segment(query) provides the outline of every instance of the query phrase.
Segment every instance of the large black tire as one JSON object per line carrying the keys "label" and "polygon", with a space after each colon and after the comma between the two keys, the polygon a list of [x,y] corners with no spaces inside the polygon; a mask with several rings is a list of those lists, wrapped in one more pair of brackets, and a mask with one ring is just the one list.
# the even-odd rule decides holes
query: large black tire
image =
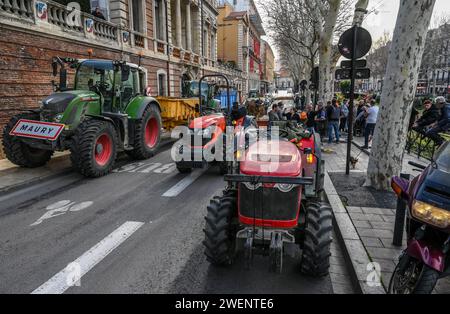
{"label": "large black tire", "polygon": [[397,291],[394,286],[394,281],[401,279],[397,276],[403,276],[400,273],[400,261],[397,265],[390,280],[389,284],[388,293],[391,294],[432,294],[433,290],[435,287],[440,276],[439,272],[408,256],[405,255],[401,258],[408,258],[410,263],[415,263],[416,267],[420,267],[418,268],[416,277],[417,281],[413,282],[412,285],[409,285],[408,289]]}
{"label": "large black tire", "polygon": [[237,228],[237,220],[236,222],[237,213],[236,198],[234,194],[226,193],[221,197],[216,196],[210,201],[210,205],[207,207],[206,226],[204,230],[205,236],[203,243],[205,247],[205,255],[210,263],[216,266],[227,266],[232,264],[234,256]]}
{"label": "large black tire", "polygon": [[178,172],[182,174],[186,174],[191,173],[193,169],[191,168],[184,167],[182,166],[178,163],[176,163],[176,165]]}
{"label": "large black tire", "polygon": [[19,114],[11,118],[7,125],[3,128],[3,149],[7,158],[13,163],[19,166],[29,168],[36,168],[45,165],[51,158],[53,154],[53,151],[36,148],[30,146],[21,141],[19,137],[9,135],[11,131],[20,119],[34,120],[39,121],[40,119],[39,113],[28,112]]}
{"label": "large black tire", "polygon": [[[142,119],[136,122],[135,131],[134,149],[130,151],[127,151],[127,154],[133,158],[139,160],[144,160],[150,158],[155,155],[158,148],[160,144],[161,139],[161,135],[162,123],[161,114],[159,108],[154,104],[149,104],[143,114]],[[146,136],[147,126],[150,120],[153,120],[156,124],[153,128],[156,133],[155,138],[149,142],[146,141]]]}
{"label": "large black tire", "polygon": [[[81,123],[79,127],[76,130],[71,142],[71,159],[74,169],[85,176],[95,178],[103,176],[111,172],[113,168],[117,155],[117,144],[118,140],[117,133],[114,126],[110,122],[94,119],[88,119]],[[97,141],[103,136],[105,136],[111,140],[110,154],[107,154],[104,164],[99,164],[96,158],[97,148]]]}
{"label": "large black tire", "polygon": [[329,260],[331,255],[330,248],[332,240],[332,212],[331,207],[327,204],[316,202],[311,202],[307,204],[306,211],[306,221],[302,255],[301,266],[301,272],[307,275],[315,277],[319,277],[327,275],[329,271],[330,264]]}

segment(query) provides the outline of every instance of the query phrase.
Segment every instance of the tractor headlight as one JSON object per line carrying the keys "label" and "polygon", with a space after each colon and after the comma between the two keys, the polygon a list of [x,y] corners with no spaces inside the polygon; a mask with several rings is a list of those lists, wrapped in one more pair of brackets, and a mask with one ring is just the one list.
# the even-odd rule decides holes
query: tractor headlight
{"label": "tractor headlight", "polygon": [[60,122],[63,117],[63,114],[57,114],[54,119],[55,121],[56,122]]}
{"label": "tractor headlight", "polygon": [[281,184],[279,183],[274,186],[279,190],[284,193],[288,193],[288,192],[292,191],[292,189],[296,186],[292,184]]}
{"label": "tractor headlight", "polygon": [[412,210],[412,215],[417,219],[430,224],[439,228],[444,229],[448,228],[450,224],[450,212],[427,203],[415,200],[413,203]]}
{"label": "tractor headlight", "polygon": [[243,183],[248,190],[254,191],[262,187],[262,183],[253,184],[249,182],[245,182]]}

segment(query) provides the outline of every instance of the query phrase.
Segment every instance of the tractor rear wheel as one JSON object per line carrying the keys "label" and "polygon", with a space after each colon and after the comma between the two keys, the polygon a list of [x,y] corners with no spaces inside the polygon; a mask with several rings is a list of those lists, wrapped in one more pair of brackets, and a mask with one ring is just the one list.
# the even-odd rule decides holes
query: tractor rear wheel
{"label": "tractor rear wheel", "polygon": [[225,192],[222,197],[215,196],[210,202],[210,205],[207,207],[206,226],[204,230],[205,236],[203,243],[205,247],[205,254],[209,262],[216,266],[224,266],[231,265],[233,261],[236,240],[237,226],[237,215],[236,196],[231,192]]}
{"label": "tractor rear wheel", "polygon": [[308,202],[306,210],[306,223],[304,233],[305,231],[301,264],[301,270],[304,274],[316,277],[324,276],[328,274],[330,264],[329,259],[331,255],[330,249],[332,232],[332,212],[331,207],[327,204],[316,202]]}
{"label": "tractor rear wheel", "polygon": [[184,167],[177,163],[176,166],[177,169],[179,173],[183,174],[187,174],[191,173],[193,169],[192,168]]}
{"label": "tractor rear wheel", "polygon": [[33,168],[39,167],[45,165],[51,158],[53,154],[53,151],[36,148],[32,147],[21,141],[19,137],[11,136],[10,133],[20,119],[34,120],[39,121],[40,119],[39,113],[28,112],[19,114],[11,118],[7,125],[3,128],[3,149],[8,160],[17,165],[22,167]]}
{"label": "tractor rear wheel", "polygon": [[117,155],[117,144],[118,140],[117,133],[114,127],[111,123],[104,121],[92,119],[88,119],[83,122],[76,130],[72,139],[71,152],[71,159],[73,168],[85,176],[94,178],[103,176],[112,171]]}
{"label": "tractor rear wheel", "polygon": [[153,104],[147,105],[147,107],[142,116],[142,119],[136,123],[135,134],[134,149],[126,153],[136,160],[142,160],[147,159],[155,155],[156,151],[159,146],[161,138],[161,131],[162,125],[161,114],[157,106]]}

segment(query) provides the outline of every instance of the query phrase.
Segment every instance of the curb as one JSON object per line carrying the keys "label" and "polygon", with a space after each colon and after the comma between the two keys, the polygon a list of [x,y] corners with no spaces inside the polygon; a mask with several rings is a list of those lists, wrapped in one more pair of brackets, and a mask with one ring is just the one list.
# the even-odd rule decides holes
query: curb
{"label": "curb", "polygon": [[326,172],[324,185],[325,193],[332,208],[334,217],[333,222],[336,234],[344,250],[344,255],[347,265],[350,265],[350,272],[351,280],[357,293],[364,294],[385,294],[386,292],[382,285],[373,287],[367,284],[367,278],[371,270],[366,270],[372,262],[347,211],[340,198],[329,176],[328,172]]}

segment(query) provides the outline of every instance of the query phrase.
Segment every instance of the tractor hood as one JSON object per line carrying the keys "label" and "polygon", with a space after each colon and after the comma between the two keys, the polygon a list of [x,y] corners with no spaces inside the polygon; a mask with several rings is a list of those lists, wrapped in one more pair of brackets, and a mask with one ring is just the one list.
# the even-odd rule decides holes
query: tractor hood
{"label": "tractor hood", "polygon": [[57,113],[63,113],[67,108],[71,102],[78,98],[82,101],[96,100],[99,99],[99,96],[93,92],[87,91],[67,91],[55,93],[49,96],[42,101],[42,109],[50,112]]}
{"label": "tractor hood", "polygon": [[297,147],[292,143],[285,140],[266,140],[264,141],[259,141],[251,145],[245,154],[245,160],[241,162],[240,169],[242,174],[251,175],[260,175],[286,177],[296,177],[301,174],[302,164],[302,160],[301,155]]}
{"label": "tractor hood", "polygon": [[189,123],[189,128],[194,129],[204,129],[210,127],[208,126],[217,125],[221,125],[225,126],[226,123],[224,115],[220,113],[216,114],[214,114],[197,118],[191,121],[190,125]]}

